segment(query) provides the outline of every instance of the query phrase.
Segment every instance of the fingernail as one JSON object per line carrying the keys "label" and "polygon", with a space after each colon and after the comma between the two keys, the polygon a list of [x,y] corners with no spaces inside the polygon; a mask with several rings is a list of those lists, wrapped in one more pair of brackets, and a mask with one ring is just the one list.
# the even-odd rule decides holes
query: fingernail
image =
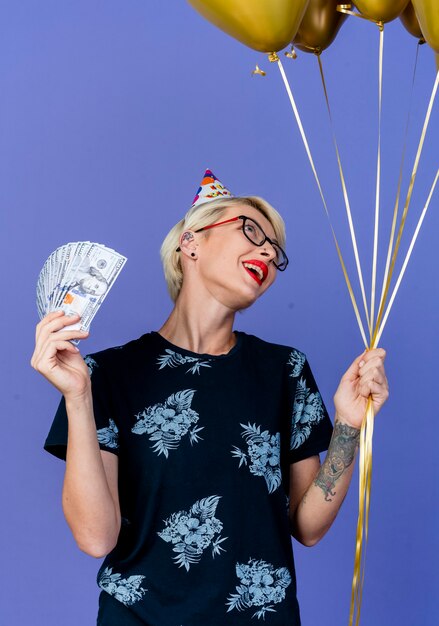
{"label": "fingernail", "polygon": [[363,359],[361,362],[360,360],[359,366],[360,368],[364,366],[365,362]]}

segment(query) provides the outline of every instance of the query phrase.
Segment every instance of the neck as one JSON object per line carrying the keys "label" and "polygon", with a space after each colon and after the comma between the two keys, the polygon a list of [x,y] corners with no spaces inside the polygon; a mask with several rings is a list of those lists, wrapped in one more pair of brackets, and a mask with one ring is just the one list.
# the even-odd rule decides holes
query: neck
{"label": "neck", "polygon": [[225,307],[216,301],[208,298],[203,301],[191,297],[182,289],[174,308],[169,317],[158,332],[166,339],[177,346],[196,353],[216,355],[225,354],[236,344],[236,338],[233,332],[233,327],[235,312]]}

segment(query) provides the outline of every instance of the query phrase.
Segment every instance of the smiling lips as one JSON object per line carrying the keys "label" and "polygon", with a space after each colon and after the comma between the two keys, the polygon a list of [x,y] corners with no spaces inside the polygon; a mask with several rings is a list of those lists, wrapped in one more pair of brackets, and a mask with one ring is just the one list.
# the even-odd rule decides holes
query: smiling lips
{"label": "smiling lips", "polygon": [[268,267],[263,261],[251,259],[251,260],[243,262],[243,265],[246,270],[259,285],[262,285],[268,274]]}

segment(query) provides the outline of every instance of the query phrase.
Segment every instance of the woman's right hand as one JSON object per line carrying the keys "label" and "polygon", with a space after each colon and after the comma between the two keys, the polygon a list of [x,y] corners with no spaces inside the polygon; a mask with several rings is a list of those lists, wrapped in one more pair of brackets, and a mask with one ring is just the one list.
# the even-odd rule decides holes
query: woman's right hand
{"label": "woman's right hand", "polygon": [[73,399],[87,394],[90,389],[90,379],[88,368],[81,355],[78,348],[69,341],[75,339],[82,340],[88,337],[89,332],[78,330],[62,330],[66,327],[79,321],[79,315],[68,316],[62,311],[55,311],[44,317],[36,328],[36,345],[31,361],[32,367],[39,372],[61,392],[66,398]]}

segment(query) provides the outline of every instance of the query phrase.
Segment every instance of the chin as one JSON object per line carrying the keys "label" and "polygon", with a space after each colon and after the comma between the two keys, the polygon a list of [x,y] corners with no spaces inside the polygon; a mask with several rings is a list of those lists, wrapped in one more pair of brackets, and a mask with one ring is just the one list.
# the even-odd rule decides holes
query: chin
{"label": "chin", "polygon": [[226,298],[231,303],[226,305],[236,311],[241,311],[247,309],[253,305],[265,291],[265,290],[258,293],[254,290],[244,289],[239,293],[235,292],[235,296],[232,302],[230,298]]}
{"label": "chin", "polygon": [[239,311],[250,308],[267,290],[270,286],[271,282],[266,283],[261,286],[243,281],[228,281],[218,282],[208,290],[213,298],[232,311]]}

